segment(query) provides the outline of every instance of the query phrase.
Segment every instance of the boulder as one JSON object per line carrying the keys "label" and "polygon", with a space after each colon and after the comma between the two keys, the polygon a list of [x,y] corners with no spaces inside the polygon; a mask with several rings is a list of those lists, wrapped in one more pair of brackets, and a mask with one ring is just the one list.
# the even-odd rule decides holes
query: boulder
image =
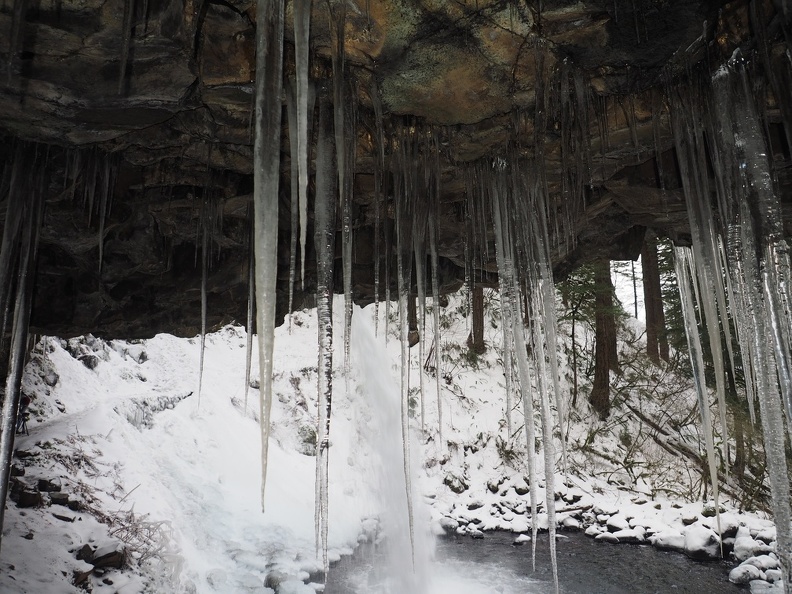
{"label": "boulder", "polygon": [[60,492],[62,488],[61,479],[56,477],[54,478],[46,479],[42,478],[38,480],[37,487],[39,491],[44,492]]}
{"label": "boulder", "polygon": [[748,529],[744,527],[740,527],[735,538],[733,551],[733,555],[736,560],[741,562],[746,560],[751,557],[771,552],[772,548],[768,545],[751,537]]}
{"label": "boulder", "polygon": [[767,555],[760,555],[758,556],[753,556],[749,558],[742,563],[744,565],[750,564],[755,566],[761,570],[764,571],[771,569],[778,569],[780,565],[778,559],[773,556]]}
{"label": "boulder", "polygon": [[720,550],[720,540],[716,533],[710,529],[700,524],[694,524],[686,528],[684,535],[685,539],[684,551],[687,556],[696,560],[713,560],[721,557]]}
{"label": "boulder", "polygon": [[124,566],[126,559],[126,553],[122,543],[112,543],[96,549],[92,563],[95,568],[111,567],[120,569]]}
{"label": "boulder", "polygon": [[455,531],[459,526],[459,522],[452,518],[447,516],[443,516],[439,521],[439,524],[445,533],[451,533]]}
{"label": "boulder", "polygon": [[88,562],[89,563],[93,560],[94,556],[94,550],[89,544],[85,544],[77,550],[75,555],[76,559]]}
{"label": "boulder", "polygon": [[645,531],[639,527],[637,528],[630,528],[621,530],[611,533],[611,535],[617,538],[620,543],[626,543],[639,544],[645,542]]}
{"label": "boulder", "polygon": [[621,514],[619,514],[610,517],[605,524],[610,532],[615,532],[625,530],[630,528],[629,522],[625,516]]}
{"label": "boulder", "polygon": [[596,524],[592,524],[585,530],[584,534],[588,536],[595,537],[603,532],[605,530]]}
{"label": "boulder", "polygon": [[517,495],[523,496],[529,493],[530,489],[528,485],[524,482],[520,482],[514,485],[514,489]]}
{"label": "boulder", "polygon": [[679,552],[683,552],[685,549],[685,536],[678,531],[670,528],[669,528],[652,535],[649,540],[654,547],[660,550],[667,550]]}
{"label": "boulder", "polygon": [[743,564],[732,569],[729,575],[729,581],[736,584],[748,584],[751,580],[764,579],[765,575],[760,569],[753,565],[749,564]]}
{"label": "boulder", "polygon": [[770,583],[767,581],[759,579],[750,581],[750,590],[751,594],[784,594],[785,590],[780,582]]}
{"label": "boulder", "polygon": [[21,508],[27,508],[36,507],[43,504],[42,494],[37,491],[25,489],[17,491],[13,499],[16,501],[17,506]]}
{"label": "boulder", "polygon": [[464,479],[464,478],[452,473],[448,473],[445,477],[443,482],[453,493],[460,494],[467,490],[469,487],[468,483]]}
{"label": "boulder", "polygon": [[69,503],[69,496],[67,493],[57,492],[50,492],[49,495],[50,503],[54,505],[60,505],[67,506]]}
{"label": "boulder", "polygon": [[773,583],[778,582],[782,579],[782,571],[779,569],[768,569],[765,573],[765,579],[769,582]]}

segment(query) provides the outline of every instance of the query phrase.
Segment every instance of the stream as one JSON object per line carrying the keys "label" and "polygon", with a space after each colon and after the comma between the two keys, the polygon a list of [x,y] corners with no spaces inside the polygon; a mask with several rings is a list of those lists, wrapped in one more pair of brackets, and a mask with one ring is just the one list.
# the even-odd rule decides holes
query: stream
{"label": "stream", "polygon": [[[469,537],[445,537],[437,540],[435,560],[427,564],[425,571],[430,576],[422,591],[405,592],[395,576],[410,569],[393,567],[382,547],[363,545],[354,556],[343,558],[329,573],[325,594],[552,594],[554,590],[546,534],[538,536],[536,572],[531,571],[531,544],[513,545],[515,535],[508,532],[488,532],[484,539],[474,540]],[[561,591],[565,594],[656,594],[674,592],[696,594],[736,594],[747,590],[728,582],[728,572],[735,564],[722,561],[706,563],[693,561],[679,553],[660,551],[648,545],[611,544],[596,542],[580,533],[564,533],[558,541],[557,553]]]}

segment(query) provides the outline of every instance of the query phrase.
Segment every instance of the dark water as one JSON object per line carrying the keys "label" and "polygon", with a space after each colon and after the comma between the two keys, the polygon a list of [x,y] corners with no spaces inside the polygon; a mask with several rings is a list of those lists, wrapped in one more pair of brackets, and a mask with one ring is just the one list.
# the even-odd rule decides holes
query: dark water
{"label": "dark water", "polygon": [[[330,570],[325,594],[552,594],[554,590],[549,558],[547,535],[540,535],[537,548],[537,564],[535,573],[531,571],[531,545],[513,546],[514,535],[506,532],[487,533],[484,540],[474,540],[468,537],[438,539],[434,562],[425,569],[429,577],[424,587],[404,586],[405,582],[393,577],[407,572],[404,568],[388,568],[388,556],[370,547],[342,561]],[[558,542],[557,554],[561,589],[564,594],[663,594],[670,593],[711,594],[736,594],[747,591],[728,582],[728,572],[735,564],[723,562],[701,563],[693,561],[678,553],[659,551],[648,545],[614,545],[598,542],[579,533],[567,533]]]}

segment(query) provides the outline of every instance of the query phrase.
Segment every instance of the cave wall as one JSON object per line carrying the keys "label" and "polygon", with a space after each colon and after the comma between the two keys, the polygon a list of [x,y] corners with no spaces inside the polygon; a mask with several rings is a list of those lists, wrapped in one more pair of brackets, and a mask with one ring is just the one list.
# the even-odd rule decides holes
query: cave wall
{"label": "cave wall", "polygon": [[[698,85],[738,48],[753,60],[755,90],[765,96],[765,120],[781,202],[789,202],[789,18],[776,3],[638,0],[527,3],[512,1],[359,0],[346,2],[344,33],[347,104],[354,136],[353,226],[353,297],[361,304],[375,299],[375,262],[381,263],[380,299],[388,282],[395,291],[392,193],[400,169],[413,166],[396,158],[398,142],[414,142],[417,164],[439,180],[436,211],[440,290],[453,291],[469,277],[484,285],[497,284],[493,239],[482,206],[471,203],[470,180],[479,168],[503,158],[523,160],[545,183],[555,274],[562,277],[580,263],[597,258],[637,258],[645,228],[684,244],[690,240],[669,122],[673,89]],[[47,207],[40,242],[32,325],[34,331],[65,336],[89,332],[110,336],[142,337],[163,331],[192,336],[200,330],[202,276],[205,267],[209,326],[246,319],[252,179],[251,111],[255,62],[255,3],[250,1],[2,0],[0,8],[0,70],[0,210],[5,218],[10,192],[26,190],[26,179],[41,179]],[[290,146],[284,97],[273,98],[284,105],[281,164],[278,311],[283,316],[288,305],[291,186]],[[315,2],[312,15],[311,76],[318,93],[332,85],[332,3]],[[312,305],[315,263],[309,223],[305,286],[296,287],[294,307]],[[290,2],[287,6],[285,78],[295,73]],[[378,128],[384,131],[385,164],[376,165]],[[481,223],[471,234],[471,212]]]}

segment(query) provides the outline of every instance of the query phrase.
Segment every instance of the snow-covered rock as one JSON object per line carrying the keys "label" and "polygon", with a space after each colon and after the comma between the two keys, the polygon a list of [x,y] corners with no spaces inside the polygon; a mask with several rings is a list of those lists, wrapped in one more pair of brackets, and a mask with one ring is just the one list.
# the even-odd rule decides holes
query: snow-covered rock
{"label": "snow-covered rock", "polygon": [[621,514],[617,514],[609,518],[606,523],[607,528],[611,532],[615,532],[629,529],[630,527],[629,522],[625,516]]}
{"label": "snow-covered rock", "polygon": [[531,536],[530,536],[526,534],[520,534],[514,539],[513,544],[519,546],[531,541]]}
{"label": "snow-covered rock", "polygon": [[783,594],[784,590],[782,582],[769,583],[769,582],[762,580],[754,580],[750,582],[750,590],[751,594]]}
{"label": "snow-covered rock", "polygon": [[777,569],[779,566],[779,562],[777,558],[766,554],[757,556],[750,557],[741,564],[744,565],[751,564],[763,571],[770,569]]}
{"label": "snow-covered rock", "polygon": [[685,554],[693,559],[702,560],[716,559],[720,557],[720,540],[714,531],[700,524],[694,524],[686,528],[684,534],[685,541],[684,548]]}
{"label": "snow-covered rock", "polygon": [[736,584],[746,584],[753,580],[764,579],[765,575],[760,569],[753,565],[747,564],[749,565],[743,564],[731,570],[729,577],[729,581]]}
{"label": "snow-covered rock", "polygon": [[645,534],[643,528],[637,527],[639,528],[629,528],[610,533],[617,538],[620,543],[641,543],[645,542]]}
{"label": "snow-covered rock", "polygon": [[581,524],[579,520],[575,518],[570,516],[563,519],[561,523],[562,527],[569,530],[581,530]]}
{"label": "snow-covered rock", "polygon": [[586,536],[595,537],[603,532],[605,530],[596,524],[592,524],[586,529],[584,533]]}
{"label": "snow-covered rock", "polygon": [[755,536],[756,539],[761,541],[769,545],[771,543],[775,541],[777,536],[777,531],[775,526],[771,526],[759,530]]}
{"label": "snow-covered rock", "polygon": [[738,530],[734,544],[733,555],[735,559],[741,562],[746,560],[751,557],[772,552],[772,547],[751,537],[748,528],[741,526]]}
{"label": "snow-covered rock", "polygon": [[685,536],[680,532],[671,528],[667,528],[653,535],[649,539],[653,546],[661,550],[667,550],[681,552],[685,551]]}
{"label": "snow-covered rock", "polygon": [[769,582],[774,583],[782,580],[782,571],[779,569],[768,569],[765,573],[765,579]]}

